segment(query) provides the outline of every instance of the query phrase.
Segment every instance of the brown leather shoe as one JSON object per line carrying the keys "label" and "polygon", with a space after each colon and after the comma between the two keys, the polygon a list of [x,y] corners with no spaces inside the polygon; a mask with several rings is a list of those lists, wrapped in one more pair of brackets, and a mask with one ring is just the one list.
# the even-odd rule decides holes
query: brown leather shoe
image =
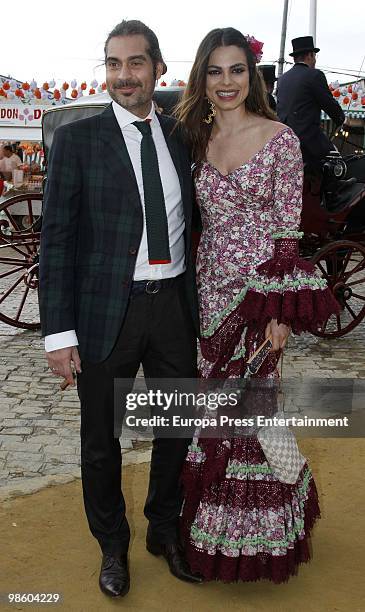
{"label": "brown leather shoe", "polygon": [[130,579],[128,565],[127,554],[116,557],[109,554],[103,554],[99,580],[99,585],[102,592],[111,597],[123,597],[128,593],[130,586]]}
{"label": "brown leather shoe", "polygon": [[180,580],[193,583],[201,583],[203,580],[202,576],[194,574],[191,572],[187,562],[184,557],[183,549],[177,540],[170,540],[165,543],[158,542],[147,533],[146,544],[147,551],[156,556],[162,555],[167,561],[171,573]]}

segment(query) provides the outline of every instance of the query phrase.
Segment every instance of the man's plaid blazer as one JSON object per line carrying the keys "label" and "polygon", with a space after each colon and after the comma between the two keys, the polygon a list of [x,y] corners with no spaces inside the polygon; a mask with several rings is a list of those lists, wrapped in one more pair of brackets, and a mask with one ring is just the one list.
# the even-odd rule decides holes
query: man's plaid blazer
{"label": "man's plaid blazer", "polygon": [[[42,333],[48,335],[73,329],[77,332],[81,359],[92,362],[102,362],[110,353],[115,343],[125,315],[143,226],[142,206],[133,169],[122,134],[110,104],[101,114],[65,125],[56,130],[49,157],[47,180],[44,197],[40,255],[40,309]],[[199,328],[195,277],[191,254],[192,192],[191,163],[188,150],[176,130],[171,133],[175,120],[161,114],[159,120],[180,181],[185,218],[186,293],[197,332]]]}

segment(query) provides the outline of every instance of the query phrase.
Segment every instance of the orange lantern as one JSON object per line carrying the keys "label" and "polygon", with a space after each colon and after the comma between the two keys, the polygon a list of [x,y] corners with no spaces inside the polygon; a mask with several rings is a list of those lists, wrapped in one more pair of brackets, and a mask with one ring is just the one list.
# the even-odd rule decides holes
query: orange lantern
{"label": "orange lantern", "polygon": [[365,106],[365,96],[362,96],[361,101],[362,106]]}
{"label": "orange lantern", "polygon": [[61,96],[60,91],[57,89],[55,89],[53,93],[54,97],[55,100],[59,100]]}
{"label": "orange lantern", "polygon": [[94,88],[90,88],[89,93],[90,95],[94,95],[96,93]]}
{"label": "orange lantern", "polygon": [[80,86],[81,90],[85,91],[87,87],[87,86],[86,82],[82,82]]}
{"label": "orange lantern", "polygon": [[48,82],[43,83],[43,86],[42,86],[45,91],[48,91],[49,90],[49,86]]}
{"label": "orange lantern", "polygon": [[168,84],[164,81],[163,80],[160,84],[161,87],[166,87],[167,85]]}
{"label": "orange lantern", "polygon": [[6,83],[3,83],[3,89],[6,91],[10,89],[10,84],[8,82],[4,82]]}
{"label": "orange lantern", "polygon": [[66,82],[64,82],[62,86],[62,89],[65,91],[67,91],[68,87],[69,89],[69,84]]}
{"label": "orange lantern", "polygon": [[348,93],[352,93],[353,89],[352,90],[352,85],[349,85],[347,89]]}
{"label": "orange lantern", "polygon": [[340,97],[341,93],[339,89],[337,89],[333,91],[333,96],[337,98]]}
{"label": "orange lantern", "polygon": [[6,94],[3,88],[0,88],[0,96],[5,96],[6,98]]}
{"label": "orange lantern", "polygon": [[24,82],[26,83],[22,83],[22,88],[24,91],[28,91],[30,88],[30,86],[28,82]]}
{"label": "orange lantern", "polygon": [[105,91],[106,89],[106,84],[104,81],[101,86],[102,90]]}
{"label": "orange lantern", "polygon": [[352,100],[357,100],[358,98],[358,94],[357,92],[353,92],[352,95]]}
{"label": "orange lantern", "polygon": [[23,91],[17,88],[14,93],[15,93],[16,96],[20,98],[24,97],[24,95]]}
{"label": "orange lantern", "polygon": [[37,99],[41,99],[41,93],[39,89],[40,88],[36,88],[34,91],[34,95]]}
{"label": "orange lantern", "polygon": [[73,89],[71,93],[71,97],[74,99],[77,98],[78,94],[77,90],[75,89]]}
{"label": "orange lantern", "polygon": [[345,98],[344,96],[343,103],[344,105],[348,105],[350,101],[350,99],[347,95]]}

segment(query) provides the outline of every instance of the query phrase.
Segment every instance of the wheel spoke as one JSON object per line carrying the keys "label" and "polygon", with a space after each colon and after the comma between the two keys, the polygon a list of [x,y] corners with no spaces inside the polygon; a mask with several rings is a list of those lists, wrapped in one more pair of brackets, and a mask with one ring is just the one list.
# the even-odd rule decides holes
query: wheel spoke
{"label": "wheel spoke", "polygon": [[11,269],[10,271],[6,272],[0,273],[0,279],[4,278],[13,274],[21,270],[24,270],[24,267],[22,266],[20,267]]}
{"label": "wheel spoke", "polygon": [[24,292],[23,290],[23,295],[18,309],[15,318],[16,321],[19,321],[19,318],[23,309],[25,301],[29,291],[29,286],[26,286]]}
{"label": "wheel spoke", "polygon": [[365,296],[354,293],[353,292],[351,297],[353,297],[363,301],[365,301]]}
{"label": "wheel spoke", "polygon": [[[10,241],[7,240],[6,242],[5,240],[1,246],[4,248],[10,248],[14,250],[20,254],[25,257],[27,257],[29,256],[29,252],[21,250],[20,248]],[[0,238],[1,240],[1,236]]]}
{"label": "wheel spoke", "polygon": [[16,231],[20,231],[20,227],[12,215],[9,211],[8,208],[4,208],[6,209],[3,209],[8,218],[9,221],[15,230]]}
{"label": "wheel spoke", "polygon": [[320,262],[317,262],[317,265],[318,267],[321,271],[325,279],[329,282],[331,281],[331,279],[327,271],[325,270]]}
{"label": "wheel spoke", "polygon": [[332,262],[333,267],[332,270],[332,277],[334,282],[336,280],[338,275],[337,272],[338,272],[337,267],[337,263],[338,261],[336,251],[332,256]]}
{"label": "wheel spoke", "polygon": [[365,283],[365,278],[361,278],[363,279],[355,280],[357,281],[348,282],[347,281],[346,286],[354,286],[356,285]]}
{"label": "wheel spoke", "polygon": [[33,210],[32,203],[31,199],[28,199],[28,211],[29,215],[30,225],[31,226],[34,222]]}
{"label": "wheel spoke", "polygon": [[11,264],[20,265],[26,266],[27,264],[25,260],[19,259],[14,258],[0,257],[0,264],[9,265]]}
{"label": "wheel spoke", "polygon": [[348,249],[347,253],[343,261],[343,262],[339,275],[339,277],[345,272],[346,268],[347,265],[350,259],[351,254],[353,250],[352,248],[350,249]]}
{"label": "wheel spoke", "polygon": [[347,302],[344,303],[345,307],[350,313],[354,320],[355,319],[356,319],[358,315],[357,316]]}
{"label": "wheel spoke", "polygon": [[339,331],[341,331],[342,328],[340,315],[336,315],[337,329]]}
{"label": "wheel spoke", "polygon": [[[8,209],[4,209],[5,212],[10,222],[14,228],[15,232],[19,232],[21,233],[23,231],[18,224]],[[28,248],[28,244],[25,242],[24,241],[23,245],[26,249],[29,254],[32,252],[31,249]]]}
{"label": "wheel spoke", "polygon": [[365,260],[360,261],[357,266],[348,272],[346,273],[344,273],[343,278],[346,279],[355,274],[359,272],[364,269],[365,261]]}
{"label": "wheel spoke", "polygon": [[0,298],[0,304],[3,302],[22,281],[24,279],[23,274]]}

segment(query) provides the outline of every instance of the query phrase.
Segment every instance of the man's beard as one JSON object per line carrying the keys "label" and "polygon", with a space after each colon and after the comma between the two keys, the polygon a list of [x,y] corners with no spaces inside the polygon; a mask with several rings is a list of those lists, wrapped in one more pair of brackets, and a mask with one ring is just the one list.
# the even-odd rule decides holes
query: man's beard
{"label": "man's beard", "polygon": [[[118,81],[111,86],[107,84],[107,89],[110,96],[115,102],[127,110],[139,108],[144,106],[152,99],[152,94],[142,90],[142,84],[136,81],[126,80],[124,81]],[[131,94],[126,94],[119,91],[119,88],[135,87],[136,91]],[[137,89],[141,88],[140,91]]]}

